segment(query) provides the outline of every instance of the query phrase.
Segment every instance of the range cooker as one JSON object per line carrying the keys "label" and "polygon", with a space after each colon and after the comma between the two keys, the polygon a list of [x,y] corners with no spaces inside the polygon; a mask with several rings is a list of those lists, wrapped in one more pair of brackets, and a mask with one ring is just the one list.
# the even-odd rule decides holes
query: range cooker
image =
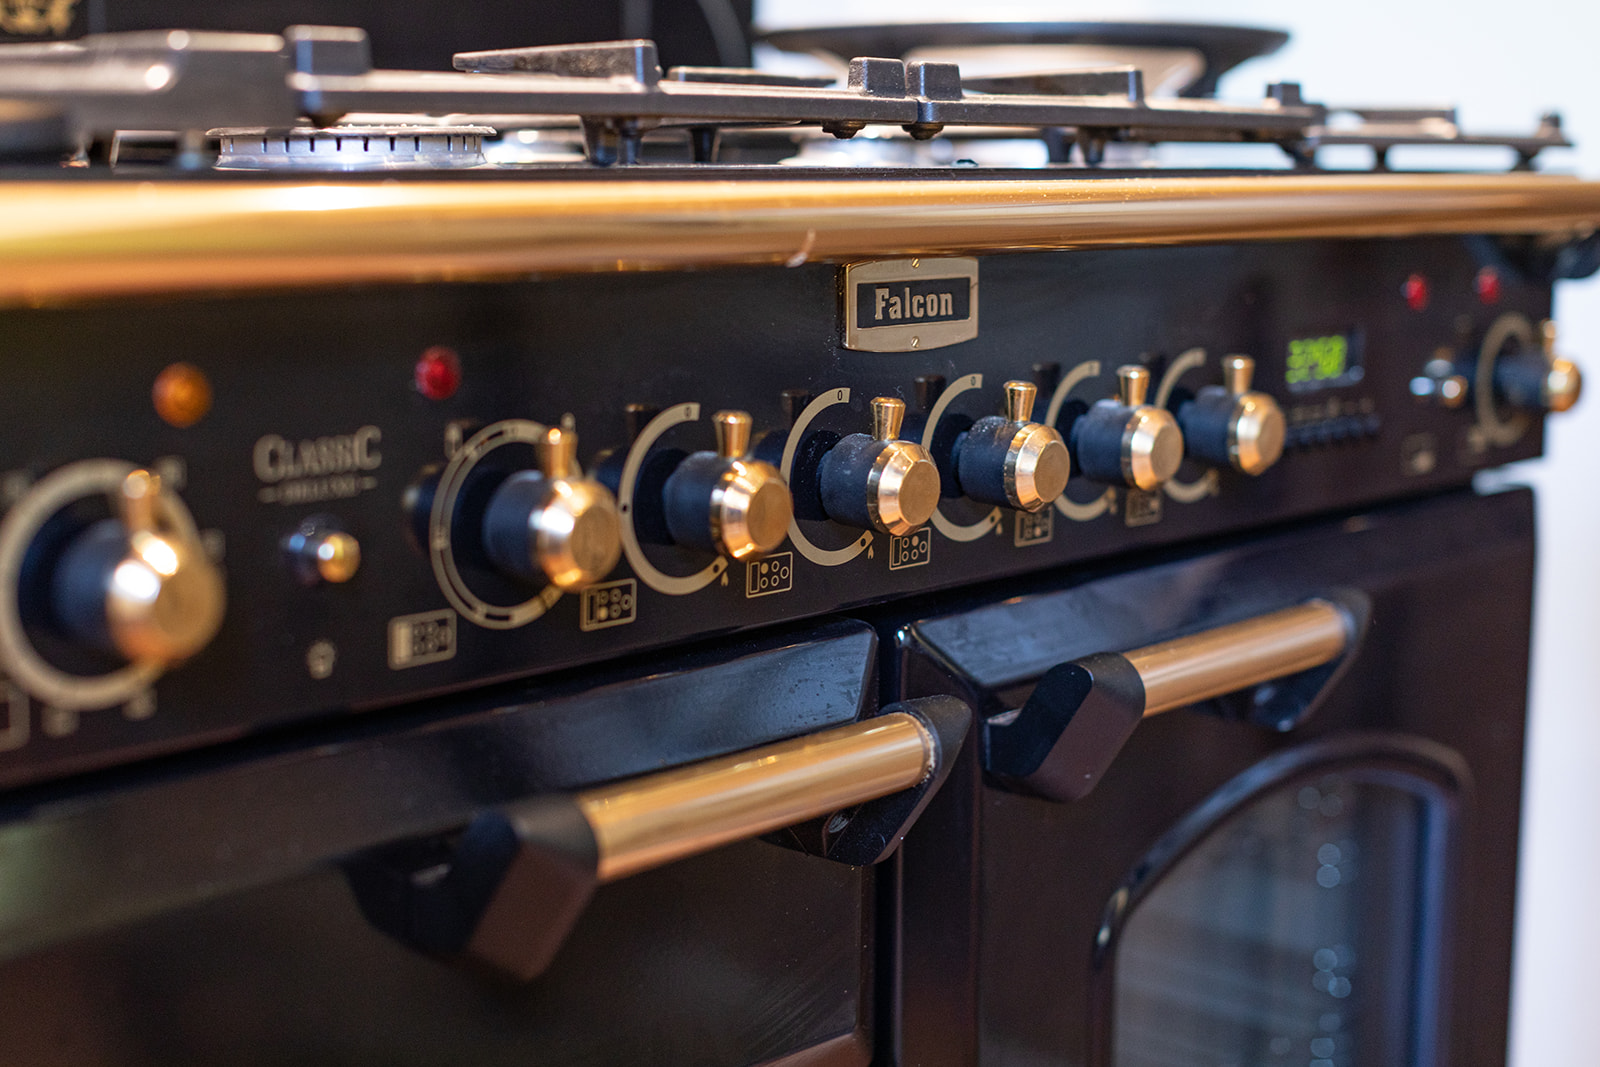
{"label": "range cooker", "polygon": [[[172,31],[0,48],[4,398],[0,471],[0,786],[0,1043],[14,1062],[1374,1063],[1494,1063],[1504,1058],[1533,555],[1531,496],[1476,476],[1541,452],[1544,415],[1576,403],[1582,384],[1549,319],[1553,283],[1599,267],[1600,188],[1532,170],[1540,152],[1567,143],[1554,115],[1525,135],[1466,134],[1443,109],[1329,109],[1284,83],[1250,104],[1214,100],[1215,76],[1282,35],[1184,27],[1202,62],[1185,96],[1148,92],[1136,67],[966,78],[953,62],[856,57],[836,80],[660,65],[649,41],[459,53],[451,73],[374,70],[360,30],[296,26],[282,35]],[[1503,146],[1517,161],[1511,173],[1395,173],[1388,153],[1411,144]],[[1163,169],[1160,144],[1277,145],[1286,169]],[[1319,151],[1366,146],[1372,172],[1320,170]],[[1171,26],[1098,28],[1122,44],[1167,42]],[[825,166],[831,144],[862,144],[867,165]]]}

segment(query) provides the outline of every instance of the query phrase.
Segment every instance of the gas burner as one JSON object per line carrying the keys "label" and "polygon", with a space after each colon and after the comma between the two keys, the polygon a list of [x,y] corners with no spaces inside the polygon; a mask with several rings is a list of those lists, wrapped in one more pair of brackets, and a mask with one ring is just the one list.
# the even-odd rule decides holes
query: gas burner
{"label": "gas burner", "polygon": [[353,170],[415,169],[429,170],[471,168],[485,165],[483,138],[496,134],[493,128],[482,126],[351,125],[330,127],[224,128],[208,132],[220,142],[216,169],[238,170],[348,171]]}
{"label": "gas burner", "polygon": [[[718,145],[765,134],[846,138],[886,129],[921,143],[943,137],[956,144],[948,166],[978,161],[966,143],[1031,138],[1045,146],[1045,164],[1126,165],[1119,147],[1191,142],[1277,145],[1292,165],[1310,171],[1323,147],[1360,145],[1373,152],[1374,169],[1386,169],[1390,148],[1412,145],[1495,145],[1511,149],[1523,170],[1546,148],[1569,146],[1556,116],[1546,116],[1530,134],[1488,135],[1461,132],[1449,111],[1409,108],[1348,110],[1348,125],[1328,125],[1337,109],[1303,98],[1297,83],[1278,83],[1253,102],[1206,98],[1207,80],[1237,61],[1282,43],[1274,32],[1230,30],[1209,36],[1185,26],[1173,41],[1203,55],[1205,76],[1182,97],[1161,97],[1138,65],[980,76],[941,60],[857,57],[839,83],[719,67],[662,70],[653,42],[636,40],[459,53],[450,71],[373,70],[366,34],[356,28],[296,26],[281,35],[186,32],[105,34],[66,44],[0,46],[0,99],[43,111],[60,150],[92,158],[83,146],[108,143],[122,131],[176,134],[179,145],[199,145],[209,127],[224,127],[224,169],[450,169],[484,165],[482,134],[500,130],[568,128],[574,135],[552,161],[542,144],[510,146],[514,165],[562,164],[579,144],[591,165],[661,162],[644,151],[646,137],[687,136],[693,163],[735,162]],[[1097,37],[1143,46],[1168,43],[1146,26],[1120,36],[1101,27]],[[404,116],[419,126],[358,132],[365,115]],[[0,154],[21,160],[25,152],[0,136]],[[198,152],[175,152],[176,166],[193,166]],[[912,166],[941,165],[910,151]],[[444,118],[465,124],[454,131],[433,124]]]}

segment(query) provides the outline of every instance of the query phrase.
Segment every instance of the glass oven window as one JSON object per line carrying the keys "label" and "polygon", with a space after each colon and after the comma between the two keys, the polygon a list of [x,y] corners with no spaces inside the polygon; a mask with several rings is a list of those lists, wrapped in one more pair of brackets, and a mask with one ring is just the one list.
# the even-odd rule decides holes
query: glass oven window
{"label": "glass oven window", "polygon": [[1118,1067],[1345,1067],[1416,1062],[1424,935],[1423,897],[1431,880],[1429,830],[1436,801],[1397,782],[1332,774],[1298,781],[1263,795],[1215,827],[1147,893],[1126,918],[1115,956],[1113,1063]]}

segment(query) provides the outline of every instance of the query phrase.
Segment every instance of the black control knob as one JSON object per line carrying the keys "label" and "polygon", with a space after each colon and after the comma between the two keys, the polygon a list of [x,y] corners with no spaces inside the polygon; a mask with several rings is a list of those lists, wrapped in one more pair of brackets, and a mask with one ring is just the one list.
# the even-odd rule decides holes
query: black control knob
{"label": "black control knob", "polygon": [[191,657],[209,643],[222,624],[225,602],[223,576],[206,554],[185,508],[166,494],[158,477],[145,469],[128,473],[114,499],[120,518],[102,520],[82,532],[66,547],[51,582],[51,599],[57,619],[74,637],[133,661],[171,665]]}
{"label": "black control knob", "polygon": [[1069,452],[1058,430],[1030,420],[1038,388],[1030,382],[1008,380],[1005,384],[1006,408],[1004,416],[989,416],[978,420],[956,443],[955,468],[962,492],[974,500],[1035,513],[1052,503],[1064,490],[1072,468]]}
{"label": "black control knob", "polygon": [[1181,406],[1177,414],[1184,445],[1188,452],[1216,466],[1230,466],[1248,475],[1259,475],[1276,463],[1282,454],[1287,426],[1283,412],[1274,397],[1251,389],[1255,362],[1247,356],[1229,356],[1223,360],[1224,384],[1202,387],[1194,398]]}
{"label": "black control knob", "polygon": [[575,589],[600,580],[616,566],[621,554],[620,522],[615,500],[608,489],[595,480],[580,476],[576,466],[576,433],[551,427],[537,443],[539,469],[515,473],[496,489],[484,514],[483,537],[486,554],[504,573],[532,583],[546,581],[562,589]]}
{"label": "black control knob", "polygon": [[1582,374],[1574,363],[1556,354],[1556,327],[1551,320],[1542,324],[1542,352],[1522,351],[1505,354],[1495,361],[1493,373],[1495,394],[1512,407],[1535,411],[1563,412],[1575,405],[1581,395]]}
{"label": "black control knob", "polygon": [[720,411],[713,417],[718,450],[693,453],[682,461],[665,482],[662,496],[667,528],[677,544],[721,553],[738,561],[763,555],[777,548],[786,537],[793,510],[791,494],[776,466],[748,457],[753,422],[748,412]]}
{"label": "black control knob", "polygon": [[1118,369],[1119,390],[1116,398],[1097,401],[1071,428],[1072,446],[1083,474],[1094,481],[1153,491],[1174,476],[1184,455],[1184,435],[1172,413],[1145,403],[1151,376],[1146,368],[1129,364]]}
{"label": "black control knob", "polygon": [[907,405],[896,398],[880,397],[871,400],[873,427],[871,435],[859,433],[842,438],[821,460],[819,472],[823,509],[833,521],[901,536],[928,523],[940,496],[940,476],[933,459],[919,443],[898,439]]}

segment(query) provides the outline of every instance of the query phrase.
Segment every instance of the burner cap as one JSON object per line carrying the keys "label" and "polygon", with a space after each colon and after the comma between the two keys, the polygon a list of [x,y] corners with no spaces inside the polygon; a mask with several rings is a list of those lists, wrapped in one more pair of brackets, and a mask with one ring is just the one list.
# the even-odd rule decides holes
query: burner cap
{"label": "burner cap", "polygon": [[209,131],[209,135],[219,139],[218,169],[247,170],[284,170],[451,169],[484,166],[483,137],[495,135],[493,128],[478,126],[351,125],[326,128],[297,127],[281,128],[226,128]]}

